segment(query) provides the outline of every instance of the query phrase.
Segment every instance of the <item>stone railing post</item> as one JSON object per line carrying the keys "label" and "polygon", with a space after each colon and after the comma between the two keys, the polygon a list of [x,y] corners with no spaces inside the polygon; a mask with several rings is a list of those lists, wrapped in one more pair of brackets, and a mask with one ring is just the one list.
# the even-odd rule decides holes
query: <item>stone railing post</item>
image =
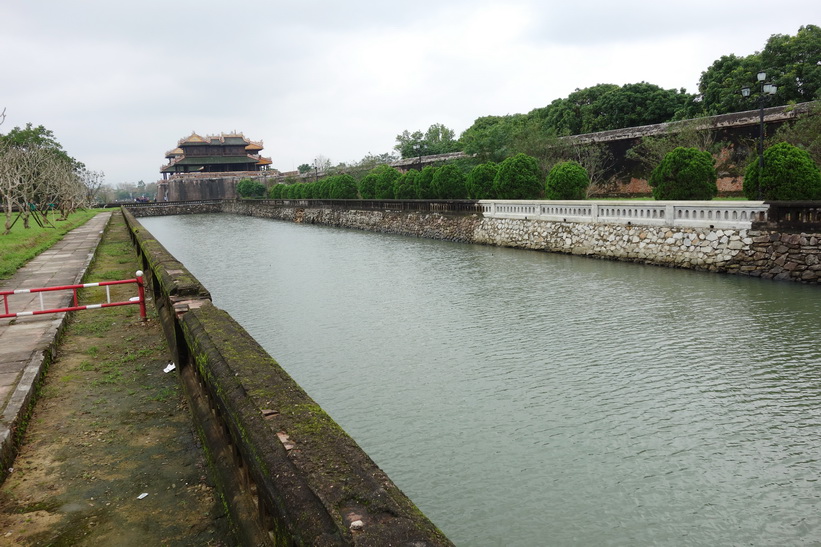
{"label": "stone railing post", "polygon": [[665,204],[665,217],[664,226],[673,226],[675,219],[675,206],[672,204]]}

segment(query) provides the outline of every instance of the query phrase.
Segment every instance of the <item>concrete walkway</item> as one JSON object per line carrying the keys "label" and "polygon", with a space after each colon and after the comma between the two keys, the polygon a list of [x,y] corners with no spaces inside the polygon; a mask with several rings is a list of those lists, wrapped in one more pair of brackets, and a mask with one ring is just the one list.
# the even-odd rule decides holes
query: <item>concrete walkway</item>
{"label": "concrete walkway", "polygon": [[[66,313],[0,319],[0,462],[4,466],[10,465],[15,452],[14,432],[28,408],[36,384],[41,374],[44,363],[51,359],[56,351],[58,335],[63,327]],[[99,213],[83,225],[66,234],[63,239],[31,261],[11,278],[0,282],[0,291],[80,284],[112,213]],[[40,298],[42,294],[44,310],[71,306],[72,291],[55,291],[41,293],[14,295],[8,297],[10,314],[41,309]],[[5,476],[6,469],[1,469],[0,477]],[[0,297],[0,311],[4,309]]]}

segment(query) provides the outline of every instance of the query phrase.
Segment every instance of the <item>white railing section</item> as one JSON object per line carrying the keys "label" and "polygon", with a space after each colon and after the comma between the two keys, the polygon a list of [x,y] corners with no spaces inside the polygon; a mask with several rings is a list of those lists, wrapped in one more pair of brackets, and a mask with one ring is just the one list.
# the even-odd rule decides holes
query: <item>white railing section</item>
{"label": "white railing section", "polygon": [[499,218],[541,220],[559,222],[576,222],[609,224],[742,229],[750,229],[753,221],[767,221],[768,205],[760,201],[649,201],[645,202],[629,201],[546,201],[480,200],[485,218]]}

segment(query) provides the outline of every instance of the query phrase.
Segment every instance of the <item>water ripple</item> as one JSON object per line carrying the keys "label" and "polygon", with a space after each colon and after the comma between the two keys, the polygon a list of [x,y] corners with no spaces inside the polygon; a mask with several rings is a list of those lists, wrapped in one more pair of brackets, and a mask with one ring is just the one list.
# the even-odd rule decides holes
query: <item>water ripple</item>
{"label": "water ripple", "polygon": [[[821,450],[821,305],[817,288],[515,250],[464,245],[227,216],[194,216],[145,219],[146,226],[208,286],[218,305],[230,311],[458,545],[796,545],[821,543],[821,489],[817,483]],[[232,268],[212,267],[219,259]]]}

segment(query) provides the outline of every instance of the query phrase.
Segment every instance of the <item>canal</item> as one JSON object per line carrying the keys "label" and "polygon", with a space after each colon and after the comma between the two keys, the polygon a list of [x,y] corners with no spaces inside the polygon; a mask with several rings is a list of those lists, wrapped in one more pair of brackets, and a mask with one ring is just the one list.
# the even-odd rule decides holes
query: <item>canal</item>
{"label": "canal", "polygon": [[484,546],[584,545],[790,545],[821,543],[821,299],[818,287],[510,249],[460,244],[227,215],[190,215],[139,219],[211,291],[215,304],[231,313],[457,545]]}

